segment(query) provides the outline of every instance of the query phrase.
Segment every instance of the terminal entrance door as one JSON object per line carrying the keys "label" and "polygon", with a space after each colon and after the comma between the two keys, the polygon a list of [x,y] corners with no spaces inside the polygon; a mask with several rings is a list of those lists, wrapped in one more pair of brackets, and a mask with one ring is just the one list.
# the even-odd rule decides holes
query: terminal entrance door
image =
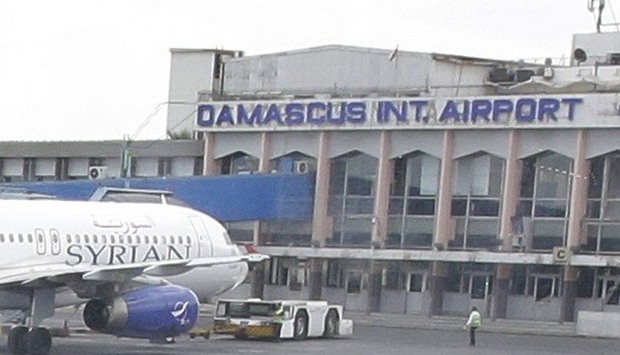
{"label": "terminal entrance door", "polygon": [[492,286],[493,282],[493,275],[486,273],[474,273],[470,275],[469,284],[470,308],[476,306],[483,315],[487,316],[490,314]]}
{"label": "terminal entrance door", "polygon": [[611,276],[599,277],[598,288],[599,297],[600,297],[602,301],[602,306],[603,310],[608,311],[616,311],[620,310],[620,276],[616,275]]}

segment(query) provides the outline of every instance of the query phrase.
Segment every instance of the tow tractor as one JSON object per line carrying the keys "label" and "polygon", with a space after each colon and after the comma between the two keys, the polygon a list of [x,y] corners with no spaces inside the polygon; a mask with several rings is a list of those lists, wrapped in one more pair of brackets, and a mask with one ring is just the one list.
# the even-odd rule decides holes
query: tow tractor
{"label": "tow tractor", "polygon": [[[214,316],[213,333],[232,335],[238,339],[255,338],[288,339],[301,340],[310,337],[323,337],[328,338],[351,335],[353,330],[352,320],[343,319],[343,307],[339,305],[330,305],[325,301],[285,300],[269,300],[252,299],[244,300],[222,299],[217,302]],[[276,311],[284,312],[276,321]]]}

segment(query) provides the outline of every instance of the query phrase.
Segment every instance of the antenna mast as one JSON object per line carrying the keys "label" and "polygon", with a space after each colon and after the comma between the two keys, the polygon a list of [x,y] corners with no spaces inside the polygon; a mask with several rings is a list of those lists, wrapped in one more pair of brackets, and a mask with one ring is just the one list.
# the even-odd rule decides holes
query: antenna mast
{"label": "antenna mast", "polygon": [[617,31],[620,31],[620,24],[617,20],[613,9],[610,2],[609,8],[613,21],[612,23],[603,23],[602,15],[606,7],[606,0],[588,0],[588,4],[587,6],[588,10],[593,14],[595,20],[597,33],[602,33],[602,27],[609,26],[615,26]]}

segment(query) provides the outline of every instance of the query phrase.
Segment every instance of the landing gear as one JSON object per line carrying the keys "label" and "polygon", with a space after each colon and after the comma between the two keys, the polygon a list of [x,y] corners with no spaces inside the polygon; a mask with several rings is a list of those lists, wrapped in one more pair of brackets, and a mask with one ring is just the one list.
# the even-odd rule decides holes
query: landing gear
{"label": "landing gear", "polygon": [[35,288],[32,294],[32,302],[30,311],[25,323],[28,326],[22,325],[14,327],[10,330],[8,338],[8,349],[10,354],[17,355],[48,355],[51,349],[52,341],[51,333],[48,329],[40,327],[41,321],[46,318],[53,316],[54,312],[55,289],[51,288]]}
{"label": "landing gear", "polygon": [[30,328],[23,326],[18,326],[11,329],[8,338],[8,349],[10,354],[19,355],[46,355],[50,353],[52,341],[51,335],[48,329],[39,327]]}
{"label": "landing gear", "polygon": [[20,355],[27,354],[28,346],[28,328],[24,326],[18,326],[11,328],[8,337],[8,349],[10,354]]}
{"label": "landing gear", "polygon": [[50,353],[52,342],[52,338],[50,332],[47,328],[38,327],[34,327],[29,330],[28,335],[28,355],[47,355]]}

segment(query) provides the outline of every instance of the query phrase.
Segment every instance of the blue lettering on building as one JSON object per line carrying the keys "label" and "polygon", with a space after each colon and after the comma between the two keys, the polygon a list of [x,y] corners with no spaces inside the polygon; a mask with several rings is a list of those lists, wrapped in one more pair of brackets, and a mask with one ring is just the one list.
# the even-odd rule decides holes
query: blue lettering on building
{"label": "blue lettering on building", "polygon": [[299,103],[292,103],[285,106],[285,124],[290,126],[301,125],[304,123],[304,108],[303,104]]}
{"label": "blue lettering on building", "polygon": [[471,106],[472,106],[471,111],[471,122],[475,123],[483,120],[487,122],[492,121],[490,120],[496,121],[496,118],[491,116],[493,109],[493,102],[489,100],[473,100]]}
{"label": "blue lettering on building", "polygon": [[327,122],[336,125],[340,125],[345,122],[346,108],[346,103],[327,103],[327,107],[326,111],[327,113],[326,118]]}
{"label": "blue lettering on building", "polygon": [[512,101],[511,100],[503,99],[497,99],[499,100],[495,100],[492,113],[493,121],[497,121],[501,119],[500,118],[504,116],[508,116],[512,113],[514,109],[514,105]]}
{"label": "blue lettering on building", "polygon": [[272,122],[274,122],[280,124],[282,123],[282,121],[280,113],[280,108],[275,104],[270,104],[264,119],[261,123],[264,124],[268,124]]}
{"label": "blue lettering on building", "polygon": [[439,118],[439,121],[446,121],[451,120],[455,122],[461,121],[461,115],[458,108],[456,103],[453,101],[448,101],[444,107],[444,108]]}
{"label": "blue lettering on building", "polygon": [[346,121],[353,124],[359,124],[363,123],[367,120],[366,109],[366,102],[351,102],[346,105],[346,113],[347,111]]}
{"label": "blue lettering on building", "polygon": [[280,103],[269,102],[248,104],[240,103],[205,104],[198,106],[196,122],[199,127],[207,128],[212,127],[327,127],[356,126],[370,124],[397,124],[401,126],[422,126],[436,122],[448,125],[485,125],[514,122],[518,125],[539,122],[556,122],[563,119],[573,122],[577,113],[577,107],[584,102],[582,98],[530,97],[524,97],[516,99],[501,98],[487,99],[483,98],[477,99],[430,100],[426,99],[405,100],[399,99],[390,100],[346,101],[315,101]]}
{"label": "blue lettering on building", "polygon": [[308,104],[307,109],[307,119],[308,123],[318,125],[322,125],[325,121],[325,116],[326,104],[322,102],[313,102]]}
{"label": "blue lettering on building", "polygon": [[[252,125],[259,122],[261,117],[262,117],[263,107],[259,105],[255,106],[252,110],[247,110],[245,106],[241,105],[237,105],[237,124],[241,125],[243,124],[248,125]],[[248,111],[252,112],[248,116]]]}

